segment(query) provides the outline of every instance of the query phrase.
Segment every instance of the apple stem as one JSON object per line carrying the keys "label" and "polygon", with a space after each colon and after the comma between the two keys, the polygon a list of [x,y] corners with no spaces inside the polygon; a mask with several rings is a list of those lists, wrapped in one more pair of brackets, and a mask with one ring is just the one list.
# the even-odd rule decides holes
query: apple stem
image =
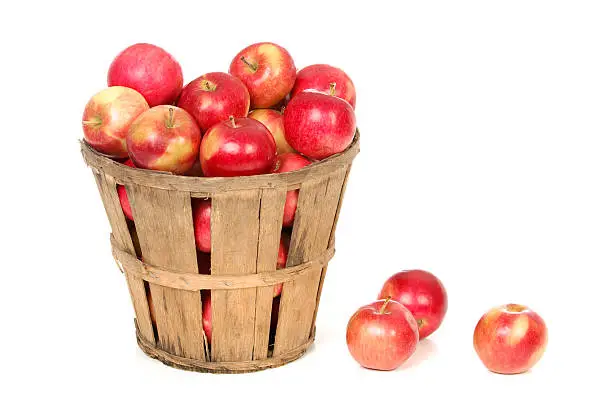
{"label": "apple stem", "polygon": [[419,328],[420,328],[425,324],[423,319],[417,319],[417,324]]}
{"label": "apple stem", "polygon": [[379,314],[384,314],[384,310],[385,311],[388,304],[391,300],[391,296],[388,296],[385,300],[385,301],[381,307],[379,311]]}
{"label": "apple stem", "polygon": [[168,124],[168,128],[170,128],[174,127],[174,108],[170,106],[169,111]]}
{"label": "apple stem", "polygon": [[335,96],[336,88],[336,84],[337,83],[334,82],[330,83],[330,90],[329,88],[330,94],[331,96]]}
{"label": "apple stem", "polygon": [[232,128],[236,128],[236,125],[234,116],[229,116],[229,118]]}
{"label": "apple stem", "polygon": [[257,65],[249,62],[243,55],[240,59],[240,60],[244,63],[254,72],[258,71],[257,70]]}
{"label": "apple stem", "polygon": [[81,122],[85,125],[92,125],[97,126],[101,125],[102,121],[101,119],[94,119],[92,120],[84,120]]}
{"label": "apple stem", "polygon": [[282,106],[280,110],[280,114],[284,114],[286,107],[287,106]]}
{"label": "apple stem", "polygon": [[206,90],[210,91],[211,89],[210,83],[209,82],[205,80],[204,83]]}

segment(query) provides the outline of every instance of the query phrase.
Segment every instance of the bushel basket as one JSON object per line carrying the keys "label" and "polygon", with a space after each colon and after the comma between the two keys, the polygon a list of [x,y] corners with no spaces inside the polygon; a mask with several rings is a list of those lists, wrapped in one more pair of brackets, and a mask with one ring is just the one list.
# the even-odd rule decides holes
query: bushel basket
{"label": "bushel basket", "polygon": [[[334,232],[352,161],[360,149],[358,132],[352,144],[342,153],[293,172],[229,178],[188,177],[132,168],[101,155],[82,141],[81,148],[84,159],[92,169],[112,228],[111,241],[113,255],[127,281],[136,316],[136,332],[138,344],[145,353],[173,367],[204,372],[231,373],[249,372],[279,366],[299,358],[313,342],[319,300],[328,262],[334,254]],[[211,199],[211,248],[209,272],[198,273],[203,264],[196,249],[191,202],[195,199]],[[299,189],[299,198],[289,246],[286,268],[276,270],[284,207],[287,190]],[[125,185],[134,217],[133,223],[124,216],[117,192],[117,185]],[[210,294],[212,331],[209,343],[203,330],[203,298]],[[283,283],[280,299],[273,299],[274,286]]]}

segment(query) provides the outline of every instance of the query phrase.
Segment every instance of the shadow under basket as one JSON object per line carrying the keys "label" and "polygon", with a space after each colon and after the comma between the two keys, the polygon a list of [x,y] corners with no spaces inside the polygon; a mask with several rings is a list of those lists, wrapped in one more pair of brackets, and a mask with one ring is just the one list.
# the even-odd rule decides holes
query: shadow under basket
{"label": "shadow under basket", "polygon": [[[354,142],[343,152],[294,172],[227,178],[189,177],[132,168],[105,157],[81,141],[81,151],[87,164],[92,168],[112,230],[111,241],[113,256],[126,278],[135,311],[137,343],[146,354],[173,367],[200,372],[229,373],[251,372],[283,365],[302,356],[314,341],[316,315],[328,262],[334,254],[334,233],[352,161],[359,151],[359,135],[357,131]],[[211,199],[211,244],[210,265],[199,271],[192,214],[193,199]],[[288,191],[297,189],[299,194],[294,224],[291,229],[286,268],[276,270],[285,201]],[[203,329],[203,294],[209,295],[211,310],[211,337],[209,341]],[[117,190],[118,185],[125,185],[134,220],[127,220],[123,213]],[[274,286],[283,283],[280,299],[274,297]]]}

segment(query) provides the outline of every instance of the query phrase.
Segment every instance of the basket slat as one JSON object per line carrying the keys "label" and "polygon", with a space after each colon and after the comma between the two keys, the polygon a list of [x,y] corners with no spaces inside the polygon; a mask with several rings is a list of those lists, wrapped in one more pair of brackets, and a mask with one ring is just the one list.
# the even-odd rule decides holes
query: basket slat
{"label": "basket slat", "polygon": [[[237,192],[214,194],[212,200],[211,227],[212,248],[211,253],[211,275],[232,274],[236,275],[256,273],[256,267],[258,242],[260,199],[261,194],[259,190],[250,190]],[[231,290],[215,290],[211,291],[212,305],[212,326],[211,361],[238,361],[252,358],[254,340],[253,335],[255,319],[256,288]]]}
{"label": "basket slat", "polygon": [[[191,206],[191,199],[189,193],[157,189],[131,184],[126,185],[134,216],[136,228],[142,251],[143,261],[158,266],[166,267],[192,273],[198,273]],[[157,285],[151,283],[150,288],[157,324],[160,347],[168,352],[194,359],[205,359],[204,352],[202,320],[202,306],[199,292],[182,291]]]}
{"label": "basket slat", "polygon": [[[135,251],[129,230],[119,200],[114,179],[101,172],[96,173],[94,170],[94,175],[111,227],[113,235],[122,248],[128,252],[134,255]],[[138,327],[142,335],[147,339],[154,343],[154,335],[144,283],[142,279],[129,273],[124,272],[132,300]]]}
{"label": "basket slat", "polygon": [[[276,267],[282,227],[283,212],[286,196],[286,192],[282,189],[270,189],[262,191],[260,212],[259,243],[257,261],[257,272],[263,272]],[[253,354],[253,360],[267,359],[270,324],[274,286],[257,288],[255,331],[255,340]]]}
{"label": "basket slat", "polygon": [[[327,179],[308,181],[304,183],[300,189],[298,204],[292,235],[287,264],[289,266],[307,261],[319,255],[327,248],[336,213],[337,206],[344,181],[347,167],[345,166],[331,174]],[[274,355],[281,354],[303,344],[309,339],[314,315],[322,268],[318,269],[284,284],[279,313],[279,318],[275,340]]]}

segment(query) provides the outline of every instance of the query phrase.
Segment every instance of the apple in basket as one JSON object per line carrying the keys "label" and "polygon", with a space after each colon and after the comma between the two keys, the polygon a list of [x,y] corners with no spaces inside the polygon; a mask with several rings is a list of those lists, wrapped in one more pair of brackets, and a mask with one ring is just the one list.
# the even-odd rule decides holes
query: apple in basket
{"label": "apple in basket", "polygon": [[[130,204],[125,186],[121,185],[117,185],[117,191],[120,203],[125,216],[130,220],[134,220]],[[128,159],[124,164],[125,165],[134,168],[135,166],[132,161]]]}
{"label": "apple in basket", "polygon": [[162,105],[154,107],[143,113],[131,124],[127,139],[127,145],[130,158],[137,167],[154,170],[171,172],[175,174],[181,174],[189,170],[197,159],[201,135],[200,130],[195,120],[183,109],[173,106]]}
{"label": "apple in basket", "polygon": [[104,89],[95,95],[87,102],[82,118],[82,124],[85,141],[93,148],[102,153],[115,158],[127,158],[128,154],[126,139],[130,126],[139,115],[146,111],[149,107],[144,97],[136,91],[127,87],[115,86]]}
{"label": "apple in basket", "polygon": [[536,313],[525,306],[514,304],[509,304],[489,310],[480,320],[474,330],[473,343],[477,354],[486,367],[493,372],[504,374],[513,374],[522,373],[528,370],[540,360],[546,348],[548,335],[546,326],[542,318]]}
{"label": "apple in basket", "polygon": [[362,307],[356,311],[349,321],[346,334],[346,340],[350,353],[359,364],[366,368],[380,370],[392,370],[397,368],[409,358],[415,351],[419,339],[417,322],[409,311],[401,304],[388,298],[384,300],[379,300],[368,305]]}
{"label": "apple in basket", "polygon": [[161,48],[151,44],[139,43],[126,48],[114,59],[109,68],[107,81],[109,86],[124,86],[134,89],[143,95],[151,107],[164,104],[173,104],[182,89],[183,77],[181,68],[177,61],[167,52]]}
{"label": "apple in basket", "polygon": [[269,108],[279,103],[290,93],[296,78],[296,69],[292,58],[285,48],[272,43],[265,42],[251,45],[242,50],[235,56],[230,65],[229,73],[239,78],[247,86],[251,99],[251,108]]}
{"label": "apple in basket", "polygon": [[189,83],[183,90],[178,100],[177,105],[191,114],[196,120],[202,131],[206,131],[211,127],[219,122],[227,120],[230,116],[239,117],[246,117],[249,110],[250,103],[248,90],[240,80],[233,76],[226,73],[218,72],[214,72],[205,74]]}
{"label": "apple in basket", "polygon": [[273,136],[276,143],[277,152],[279,155],[288,152],[296,152],[286,141],[283,121],[283,115],[279,111],[271,109],[257,109],[252,111],[248,115],[248,117],[263,123]]}
{"label": "apple in basket", "polygon": [[431,273],[421,270],[411,270],[397,273],[389,278],[385,283],[377,298],[382,299],[389,297],[405,306],[414,316],[419,326],[419,337],[422,339],[430,335],[439,328],[447,311],[448,303],[446,290],[439,279]]}
{"label": "apple in basket", "polygon": [[320,160],[345,150],[352,142],[356,129],[356,120],[354,110],[345,100],[334,96],[333,84],[330,95],[314,91],[304,91],[294,96],[289,102],[284,113],[284,122],[286,139],[294,149],[312,159]]}
{"label": "apple in basket", "polygon": [[276,145],[273,137],[265,126],[256,120],[248,118],[236,118],[232,116],[227,120],[219,123],[210,128],[203,137],[200,149],[200,160],[204,175],[213,177],[218,176],[224,177],[245,176],[269,173],[272,168],[276,154]]}
{"label": "apple in basket", "polygon": [[348,75],[340,69],[326,64],[316,64],[305,67],[297,73],[295,84],[291,92],[291,97],[305,90],[314,90],[329,94],[330,90],[333,86],[335,90],[335,96],[345,100],[355,109],[356,95],[354,84]]}
{"label": "apple in basket", "polygon": [[[308,159],[301,155],[296,153],[286,153],[278,156],[274,164],[273,173],[280,173],[298,170],[312,163]],[[284,208],[283,217],[283,226],[288,227],[292,225],[294,221],[299,195],[299,190],[291,190],[287,192]]]}

